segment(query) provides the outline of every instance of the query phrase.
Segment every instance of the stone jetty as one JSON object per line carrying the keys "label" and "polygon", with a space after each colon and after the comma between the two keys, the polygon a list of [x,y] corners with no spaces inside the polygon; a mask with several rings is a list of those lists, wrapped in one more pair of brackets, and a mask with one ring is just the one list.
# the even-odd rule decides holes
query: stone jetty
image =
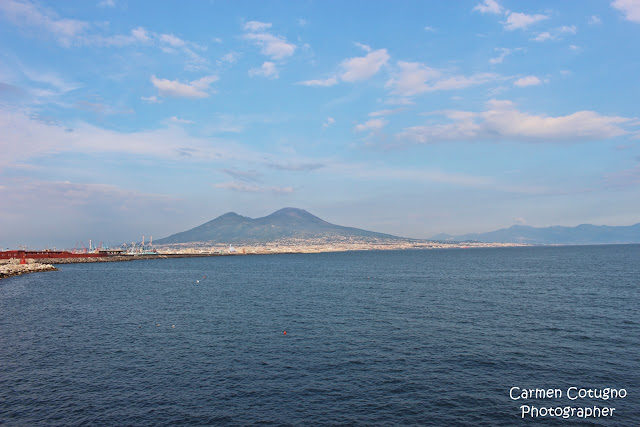
{"label": "stone jetty", "polygon": [[33,260],[27,260],[27,264],[20,264],[20,260],[0,260],[0,279],[1,279],[33,272],[52,271],[57,271],[58,269],[52,265],[36,262]]}

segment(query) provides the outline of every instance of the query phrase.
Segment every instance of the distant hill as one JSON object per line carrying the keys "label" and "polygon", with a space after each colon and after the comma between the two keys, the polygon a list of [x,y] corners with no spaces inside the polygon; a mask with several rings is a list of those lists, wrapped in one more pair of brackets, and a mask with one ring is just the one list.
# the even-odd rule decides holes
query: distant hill
{"label": "distant hill", "polygon": [[169,236],[155,241],[156,244],[167,244],[197,242],[239,243],[260,242],[267,242],[284,238],[344,237],[358,237],[392,239],[402,239],[395,236],[348,227],[334,225],[319,218],[302,209],[292,208],[283,208],[265,217],[254,219],[230,212],[192,229]]}
{"label": "distant hill", "polygon": [[496,242],[507,243],[546,244],[597,244],[630,243],[640,243],[640,223],[629,226],[599,226],[588,224],[584,224],[574,227],[555,226],[539,228],[535,227],[518,225],[495,231],[483,233],[474,233],[456,236],[445,234],[433,236],[433,240],[462,241]]}

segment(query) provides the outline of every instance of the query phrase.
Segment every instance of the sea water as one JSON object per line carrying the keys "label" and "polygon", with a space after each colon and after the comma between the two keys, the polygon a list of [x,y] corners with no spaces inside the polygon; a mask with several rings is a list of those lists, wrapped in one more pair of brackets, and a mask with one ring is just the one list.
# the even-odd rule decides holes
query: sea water
{"label": "sea water", "polygon": [[[610,245],[602,246],[502,248],[454,250],[385,251],[143,260],[130,262],[62,265],[59,272],[40,273],[0,280],[0,425],[343,425],[640,425],[640,245]],[[611,415],[584,418],[576,415],[577,408],[615,408]],[[626,393],[602,399],[603,389]],[[572,416],[563,417],[564,408],[575,408]],[[523,408],[539,410],[535,418]],[[591,389],[591,396],[572,398]]]}

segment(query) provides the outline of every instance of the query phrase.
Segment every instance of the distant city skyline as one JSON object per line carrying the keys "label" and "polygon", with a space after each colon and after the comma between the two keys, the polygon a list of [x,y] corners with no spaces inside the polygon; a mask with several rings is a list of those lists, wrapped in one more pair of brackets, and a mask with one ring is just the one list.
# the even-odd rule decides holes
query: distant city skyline
{"label": "distant city skyline", "polygon": [[492,231],[518,224],[535,226],[628,225],[640,222],[640,57],[635,46],[640,40],[640,0],[553,1],[477,0],[452,2],[288,1],[194,2],[190,3],[112,0],[50,2],[19,0],[0,1],[0,247],[71,247],[79,241],[122,243],[153,235],[154,240],[189,229],[231,211],[257,219],[283,207],[302,208],[332,223],[410,238]]}

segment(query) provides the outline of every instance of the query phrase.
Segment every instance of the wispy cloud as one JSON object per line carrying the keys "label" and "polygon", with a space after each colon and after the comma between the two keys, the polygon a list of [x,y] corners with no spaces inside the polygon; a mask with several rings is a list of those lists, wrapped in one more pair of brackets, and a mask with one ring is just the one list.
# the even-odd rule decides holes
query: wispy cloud
{"label": "wispy cloud", "polygon": [[415,183],[436,183],[466,188],[483,189],[508,193],[531,194],[549,194],[558,190],[542,186],[501,182],[489,176],[475,175],[436,169],[415,169],[407,168],[397,169],[381,166],[373,167],[369,164],[354,164],[336,166],[335,173],[351,177],[360,178],[369,180],[374,179],[408,181]]}
{"label": "wispy cloud", "polygon": [[273,169],[285,171],[298,172],[311,171],[319,169],[325,167],[325,164],[320,162],[296,161],[290,161],[286,162],[278,161],[269,161],[265,164],[269,167]]}
{"label": "wispy cloud", "polygon": [[65,47],[69,47],[79,37],[89,29],[90,25],[88,22],[79,20],[63,18],[59,18],[56,13],[48,9],[27,1],[7,0],[0,1],[0,12],[10,21],[14,24],[27,30],[34,29],[43,30],[54,36],[58,43]]}
{"label": "wispy cloud", "polygon": [[193,124],[194,122],[195,121],[179,118],[175,116],[171,116],[169,120],[171,123],[184,124]]}
{"label": "wispy cloud", "polygon": [[421,63],[399,61],[397,64],[399,71],[395,72],[390,80],[386,83],[386,87],[391,89],[393,94],[408,97],[431,91],[461,89],[494,81],[498,80],[502,77],[493,73],[481,73],[468,76],[460,75],[452,75],[436,69],[427,66]]}
{"label": "wispy cloud", "polygon": [[326,79],[318,80],[310,80],[298,82],[298,84],[308,86],[310,86],[327,87],[336,85],[338,82],[338,78],[334,76],[333,76]]}
{"label": "wispy cloud", "polygon": [[379,131],[387,125],[388,121],[382,118],[378,118],[376,119],[371,119],[361,124],[357,124],[354,128],[355,132],[374,131]]}
{"label": "wispy cloud", "polygon": [[439,112],[452,123],[436,124],[406,128],[397,136],[399,141],[404,141],[423,144],[436,143],[447,141],[496,141],[507,140],[529,142],[565,142],[607,139],[630,134],[623,126],[632,124],[637,119],[615,116],[605,116],[592,111],[580,111],[564,116],[551,117],[544,115],[535,115],[519,111],[511,101],[490,100],[487,104],[487,110],[483,112],[453,111]]}
{"label": "wispy cloud", "polygon": [[248,23],[247,21],[243,27],[244,31],[255,32],[261,32],[267,30],[272,27],[272,23],[266,23],[258,21],[249,21]]}
{"label": "wispy cloud", "polygon": [[102,7],[115,8],[116,6],[116,4],[114,0],[103,0],[98,3],[98,7]]}
{"label": "wispy cloud", "polygon": [[229,52],[221,57],[220,60],[222,62],[233,64],[237,62],[238,58],[239,55],[235,52]]}
{"label": "wispy cloud", "polygon": [[232,182],[220,183],[214,184],[215,188],[224,189],[233,191],[255,193],[267,193],[288,194],[294,192],[294,188],[290,186],[279,187],[277,186],[264,186],[245,183],[244,182],[230,181]]}
{"label": "wispy cloud", "polygon": [[219,170],[233,178],[237,180],[248,182],[258,182],[262,175],[261,173],[255,170],[241,170],[224,168]]}
{"label": "wispy cloud", "polygon": [[77,89],[83,86],[81,84],[67,80],[56,73],[38,70],[23,66],[20,67],[23,74],[30,80],[53,89],[59,94],[63,94]]}
{"label": "wispy cloud", "polygon": [[335,119],[332,117],[328,117],[325,121],[322,126],[325,130],[326,129],[333,125],[335,123]]}
{"label": "wispy cloud", "polygon": [[155,96],[145,97],[141,97],[140,99],[146,102],[151,103],[160,103],[162,102],[158,97],[154,95]]}
{"label": "wispy cloud", "polygon": [[218,77],[214,75],[206,76],[200,79],[192,81],[189,83],[182,83],[176,80],[161,79],[156,77],[155,75],[151,75],[151,83],[158,89],[160,95],[166,96],[190,98],[194,99],[201,98],[205,98],[210,96],[209,86],[214,82],[218,80]]}
{"label": "wispy cloud", "polygon": [[371,52],[372,50],[372,49],[369,45],[363,44],[359,42],[355,42],[354,45],[358,47],[367,52]]}
{"label": "wispy cloud", "polygon": [[261,67],[257,68],[253,68],[248,71],[250,77],[260,76],[273,79],[277,79],[279,77],[279,73],[276,67],[275,63],[267,61],[263,63]]}
{"label": "wispy cloud", "polygon": [[542,33],[539,33],[534,37],[530,40],[541,42],[543,42],[549,40],[551,40],[555,38],[550,32],[540,32]]}
{"label": "wispy cloud", "polygon": [[186,45],[185,41],[176,36],[172,34],[160,34],[158,39],[162,42],[166,43],[173,47],[181,47]]}
{"label": "wispy cloud", "polygon": [[0,107],[0,152],[0,167],[12,167],[16,164],[61,153],[83,153],[88,154],[109,153],[119,153],[123,155],[141,156],[164,159],[187,159],[200,162],[218,162],[236,160],[261,162],[265,155],[247,149],[233,142],[216,138],[199,138],[188,135],[181,126],[171,126],[154,130],[134,132],[121,132],[105,129],[82,122],[77,122],[72,126],[49,121],[40,120],[29,111],[14,111]]}
{"label": "wispy cloud", "polygon": [[574,25],[565,25],[552,30],[539,33],[534,37],[530,39],[534,41],[543,42],[549,40],[562,40],[563,36],[570,35],[575,35],[577,32],[577,27]]}
{"label": "wispy cloud", "polygon": [[503,63],[504,59],[509,55],[514,52],[522,49],[517,48],[517,49],[502,48],[494,48],[495,51],[498,52],[498,56],[489,59],[489,63],[494,64],[498,64]]}
{"label": "wispy cloud", "polygon": [[378,117],[391,115],[400,113],[401,112],[405,111],[405,108],[396,108],[394,109],[387,109],[370,112],[369,115],[371,117]]}

